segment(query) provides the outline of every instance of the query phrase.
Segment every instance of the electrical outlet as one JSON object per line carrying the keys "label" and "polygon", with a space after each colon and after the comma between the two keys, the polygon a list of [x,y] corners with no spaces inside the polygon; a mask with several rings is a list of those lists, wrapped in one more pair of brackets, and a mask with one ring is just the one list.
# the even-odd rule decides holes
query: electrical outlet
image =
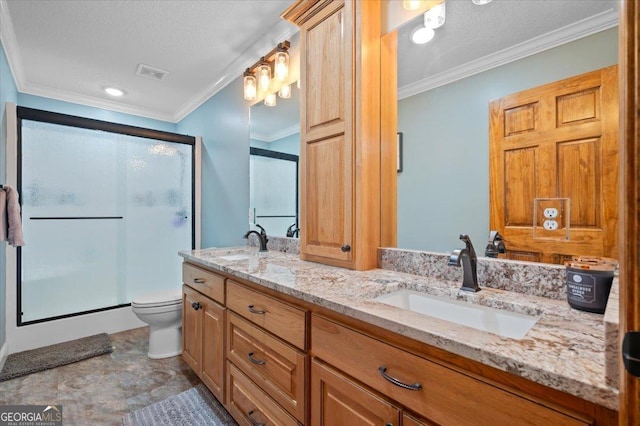
{"label": "electrical outlet", "polygon": [[547,230],[557,230],[558,228],[558,222],[554,220],[545,220],[543,224],[544,228]]}
{"label": "electrical outlet", "polygon": [[558,217],[558,209],[554,208],[545,208],[543,213],[545,218],[552,219]]}

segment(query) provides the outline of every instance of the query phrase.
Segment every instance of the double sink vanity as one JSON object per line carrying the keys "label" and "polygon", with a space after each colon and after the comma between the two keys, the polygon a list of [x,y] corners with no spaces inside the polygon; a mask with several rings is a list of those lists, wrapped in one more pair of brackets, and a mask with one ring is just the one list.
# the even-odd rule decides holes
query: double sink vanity
{"label": "double sink vanity", "polygon": [[240,424],[363,424],[362,420],[383,425],[452,424],[507,424],[576,425],[617,423],[618,391],[605,340],[605,317],[572,309],[567,303],[564,289],[564,267],[488,259],[481,259],[477,268],[481,292],[460,292],[461,268],[447,267],[447,255],[394,249],[378,249],[378,270],[354,271],[301,260],[290,240],[274,239],[275,250],[260,252],[253,246],[186,251],[179,253],[184,258],[183,357]]}

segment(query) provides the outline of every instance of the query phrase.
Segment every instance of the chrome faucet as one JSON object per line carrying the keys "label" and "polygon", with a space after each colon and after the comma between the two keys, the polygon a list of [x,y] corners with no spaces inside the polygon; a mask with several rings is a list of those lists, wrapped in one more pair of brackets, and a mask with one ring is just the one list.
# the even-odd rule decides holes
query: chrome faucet
{"label": "chrome faucet", "polygon": [[466,248],[454,250],[450,256],[448,263],[449,266],[463,266],[463,282],[460,290],[477,292],[481,290],[477,282],[477,257],[471,241],[468,235],[462,234],[458,237],[465,242]]}
{"label": "chrome faucet", "polygon": [[250,230],[245,234],[243,238],[248,239],[249,235],[253,233],[255,233],[258,237],[260,244],[259,252],[264,252],[268,251],[267,248],[267,242],[269,241],[265,230],[262,226],[261,226],[257,224],[255,226],[259,228],[260,230],[259,234],[258,232],[254,230]]}

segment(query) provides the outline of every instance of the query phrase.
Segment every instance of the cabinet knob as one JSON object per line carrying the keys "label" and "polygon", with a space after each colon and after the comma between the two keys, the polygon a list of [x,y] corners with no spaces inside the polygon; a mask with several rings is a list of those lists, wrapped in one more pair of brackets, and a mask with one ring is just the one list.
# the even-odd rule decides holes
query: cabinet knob
{"label": "cabinet knob", "polygon": [[202,305],[198,302],[193,302],[191,306],[192,306],[193,309],[197,311],[198,310],[202,308]]}
{"label": "cabinet knob", "polygon": [[351,249],[350,245],[345,245],[341,246],[341,251],[343,252],[347,252],[351,251]]}

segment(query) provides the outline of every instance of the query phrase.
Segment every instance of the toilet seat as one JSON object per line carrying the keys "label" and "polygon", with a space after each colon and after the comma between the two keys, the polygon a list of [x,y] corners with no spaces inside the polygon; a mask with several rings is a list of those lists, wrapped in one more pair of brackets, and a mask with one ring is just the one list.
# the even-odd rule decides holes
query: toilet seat
{"label": "toilet seat", "polygon": [[182,304],[182,293],[180,289],[172,289],[145,294],[133,300],[131,304],[133,308],[148,308],[167,307]]}

